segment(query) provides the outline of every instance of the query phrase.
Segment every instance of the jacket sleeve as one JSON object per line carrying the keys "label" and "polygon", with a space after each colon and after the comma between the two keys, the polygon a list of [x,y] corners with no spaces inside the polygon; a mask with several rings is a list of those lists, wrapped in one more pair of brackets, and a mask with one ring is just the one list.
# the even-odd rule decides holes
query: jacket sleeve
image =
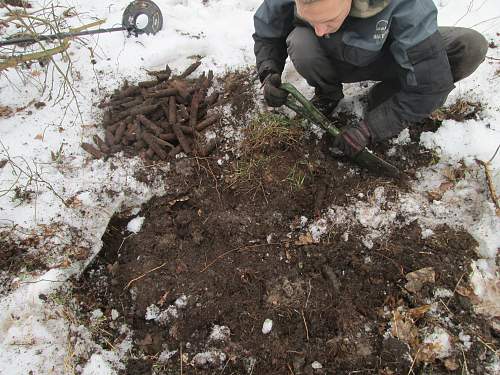
{"label": "jacket sleeve", "polygon": [[255,32],[253,35],[257,69],[261,82],[269,72],[282,73],[287,56],[286,45],[286,38],[293,28],[294,16],[294,0],[265,0],[257,10],[254,16],[254,22]]}
{"label": "jacket sleeve", "polygon": [[392,38],[390,49],[395,59],[401,67],[399,78],[401,90],[390,98],[369,112],[365,120],[372,131],[375,142],[395,136],[412,122],[418,122],[425,118],[437,108],[443,105],[448,95],[454,87],[451,70],[443,40],[437,28],[437,11],[432,0],[421,0],[419,1],[402,1],[400,9],[395,9],[392,20],[390,33]]}

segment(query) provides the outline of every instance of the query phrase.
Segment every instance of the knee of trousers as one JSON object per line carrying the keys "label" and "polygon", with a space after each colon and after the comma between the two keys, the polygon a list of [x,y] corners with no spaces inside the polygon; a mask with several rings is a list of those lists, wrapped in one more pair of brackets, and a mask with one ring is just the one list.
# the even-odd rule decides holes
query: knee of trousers
{"label": "knee of trousers", "polygon": [[456,40],[458,53],[456,59],[455,67],[452,66],[454,80],[458,81],[471,75],[485,59],[489,46],[488,42],[482,34],[472,29],[464,29],[462,35]]}
{"label": "knee of trousers", "polygon": [[324,56],[324,52],[322,51],[320,46],[312,31],[304,27],[296,27],[290,34],[287,39],[287,52],[295,68],[302,76],[306,77],[317,68],[318,64]]}

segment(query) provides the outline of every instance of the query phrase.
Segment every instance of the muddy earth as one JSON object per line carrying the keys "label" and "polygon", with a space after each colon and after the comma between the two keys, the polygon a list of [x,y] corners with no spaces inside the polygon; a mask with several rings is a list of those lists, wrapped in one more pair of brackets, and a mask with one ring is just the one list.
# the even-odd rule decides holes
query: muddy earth
{"label": "muddy earth", "polygon": [[[250,130],[243,131],[241,140],[225,140],[210,158],[177,158],[165,179],[167,194],[151,200],[138,214],[146,219],[137,235],[126,230],[130,217],[117,215],[110,223],[103,240],[103,250],[80,279],[75,281],[72,295],[78,303],[77,316],[88,325],[95,324],[95,311],[103,312],[97,329],[92,330],[93,337],[104,349],[114,349],[126,338],[121,325],[126,324],[132,332],[132,344],[123,374],[439,374],[457,373],[484,374],[486,365],[494,355],[490,345],[499,344],[487,322],[473,312],[470,301],[456,292],[458,286],[467,285],[470,260],[476,258],[474,250],[477,245],[469,234],[444,226],[433,229],[433,235],[424,236],[418,223],[397,214],[384,234],[367,243],[366,236],[371,227],[349,220],[335,222],[317,240],[306,227],[334,205],[337,213],[358,201],[370,203],[383,192],[382,208],[390,205],[409,189],[408,181],[395,181],[360,170],[344,159],[332,156],[328,136],[320,139],[293,120],[280,127],[289,120],[269,113],[248,119],[251,79],[235,76],[227,89],[237,90],[232,97],[232,112],[218,132],[241,131],[244,123]],[[426,124],[410,130],[411,142],[405,145],[383,144],[376,149],[383,154],[396,147],[387,159],[408,173],[410,181],[417,168],[434,162],[433,154],[417,145],[420,131],[436,129],[436,123],[429,120]],[[446,355],[423,338],[426,334],[443,331],[450,337],[452,349]],[[407,285],[411,272],[431,268],[434,276],[415,286]],[[258,125],[275,121],[267,134],[261,134]],[[337,120],[342,123],[354,120],[344,113]]]}

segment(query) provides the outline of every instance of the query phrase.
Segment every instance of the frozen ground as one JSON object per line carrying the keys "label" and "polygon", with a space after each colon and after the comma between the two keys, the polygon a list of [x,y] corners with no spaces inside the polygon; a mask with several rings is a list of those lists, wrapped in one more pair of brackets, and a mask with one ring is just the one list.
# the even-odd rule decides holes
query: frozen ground
{"label": "frozen ground", "polygon": [[[134,179],[134,172],[144,167],[139,160],[90,161],[78,144],[100,131],[98,126],[100,111],[95,105],[105,93],[113,89],[125,78],[132,81],[144,79],[147,69],[162,68],[167,62],[173,69],[182,70],[194,55],[203,57],[202,69],[212,69],[218,74],[253,64],[252,14],[261,1],[208,0],[204,6],[201,0],[167,0],[158,2],[164,15],[164,29],[156,35],[127,38],[120,32],[86,39],[86,46],[75,42],[70,46],[74,95],[69,92],[58,104],[41,94],[39,88],[45,77],[36,63],[21,76],[12,70],[0,76],[1,106],[21,109],[13,116],[0,118],[0,160],[10,160],[0,171],[0,227],[16,238],[38,237],[43,239],[31,251],[47,260],[53,268],[45,274],[23,271],[8,283],[10,292],[0,300],[0,374],[64,373],[71,359],[67,352],[68,323],[57,311],[49,311],[39,297],[60,286],[69,277],[80,272],[100,249],[102,235],[110,218],[115,212],[128,208],[134,209],[154,195],[162,192],[160,181],[147,186]],[[459,83],[449,99],[449,104],[462,97],[481,101],[485,107],[482,119],[463,122],[446,121],[438,132],[422,135],[422,143],[437,150],[441,157],[439,164],[421,171],[413,193],[403,197],[397,209],[420,219],[421,225],[431,229],[433,225],[446,222],[453,226],[464,226],[479,242],[474,291],[484,299],[478,308],[488,315],[500,316],[499,292],[495,259],[500,243],[500,223],[488,194],[483,170],[475,164],[475,158],[489,160],[500,143],[499,48],[488,50],[488,58],[473,76]],[[475,28],[496,44],[500,44],[500,9],[496,0],[435,1],[440,8],[440,24]],[[95,0],[83,1],[58,1],[62,6],[73,7],[80,16],[67,19],[72,27],[97,18],[107,18],[106,27],[118,24],[128,1],[120,0],[110,3]],[[465,179],[445,193],[441,202],[429,203],[424,194],[443,183],[446,169],[463,160],[470,170]],[[108,353],[92,356],[84,370],[85,374],[112,373],[118,357]],[[358,98],[367,90],[357,85],[348,85],[344,104],[362,110]],[[305,84],[288,64],[285,77],[306,91]],[[500,186],[500,155],[491,162],[495,186]],[[13,189],[18,186],[30,194],[31,203],[15,199]],[[54,96],[63,83],[59,74],[47,78],[55,83]],[[69,260],[68,253],[74,253],[76,249],[86,255],[79,260]],[[380,216],[376,208],[367,207],[363,212]],[[50,3],[31,1],[35,10]],[[32,101],[44,101],[46,105],[36,110]],[[65,67],[65,62],[58,58],[58,64]]]}

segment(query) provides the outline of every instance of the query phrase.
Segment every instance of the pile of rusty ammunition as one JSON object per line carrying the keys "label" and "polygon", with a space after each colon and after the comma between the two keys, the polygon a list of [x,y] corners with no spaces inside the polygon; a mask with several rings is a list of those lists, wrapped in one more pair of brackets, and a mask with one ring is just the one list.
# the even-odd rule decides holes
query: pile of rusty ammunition
{"label": "pile of rusty ammunition", "polygon": [[82,143],[82,148],[98,159],[123,151],[125,155],[139,155],[147,160],[167,160],[182,152],[188,155],[208,156],[216,146],[216,138],[206,142],[201,132],[219,120],[221,116],[217,113],[210,114],[210,110],[218,103],[219,93],[214,90],[211,94],[207,95],[213,81],[213,72],[204,73],[197,79],[186,78],[197,69],[201,62],[196,62],[188,67],[181,75],[173,76],[170,68],[161,71],[147,72],[153,79],[133,85],[126,83],[120,90],[116,90],[109,98],[103,99],[99,106],[105,109],[103,124],[105,131],[105,140],[96,135],[93,138],[95,145],[88,143]]}

